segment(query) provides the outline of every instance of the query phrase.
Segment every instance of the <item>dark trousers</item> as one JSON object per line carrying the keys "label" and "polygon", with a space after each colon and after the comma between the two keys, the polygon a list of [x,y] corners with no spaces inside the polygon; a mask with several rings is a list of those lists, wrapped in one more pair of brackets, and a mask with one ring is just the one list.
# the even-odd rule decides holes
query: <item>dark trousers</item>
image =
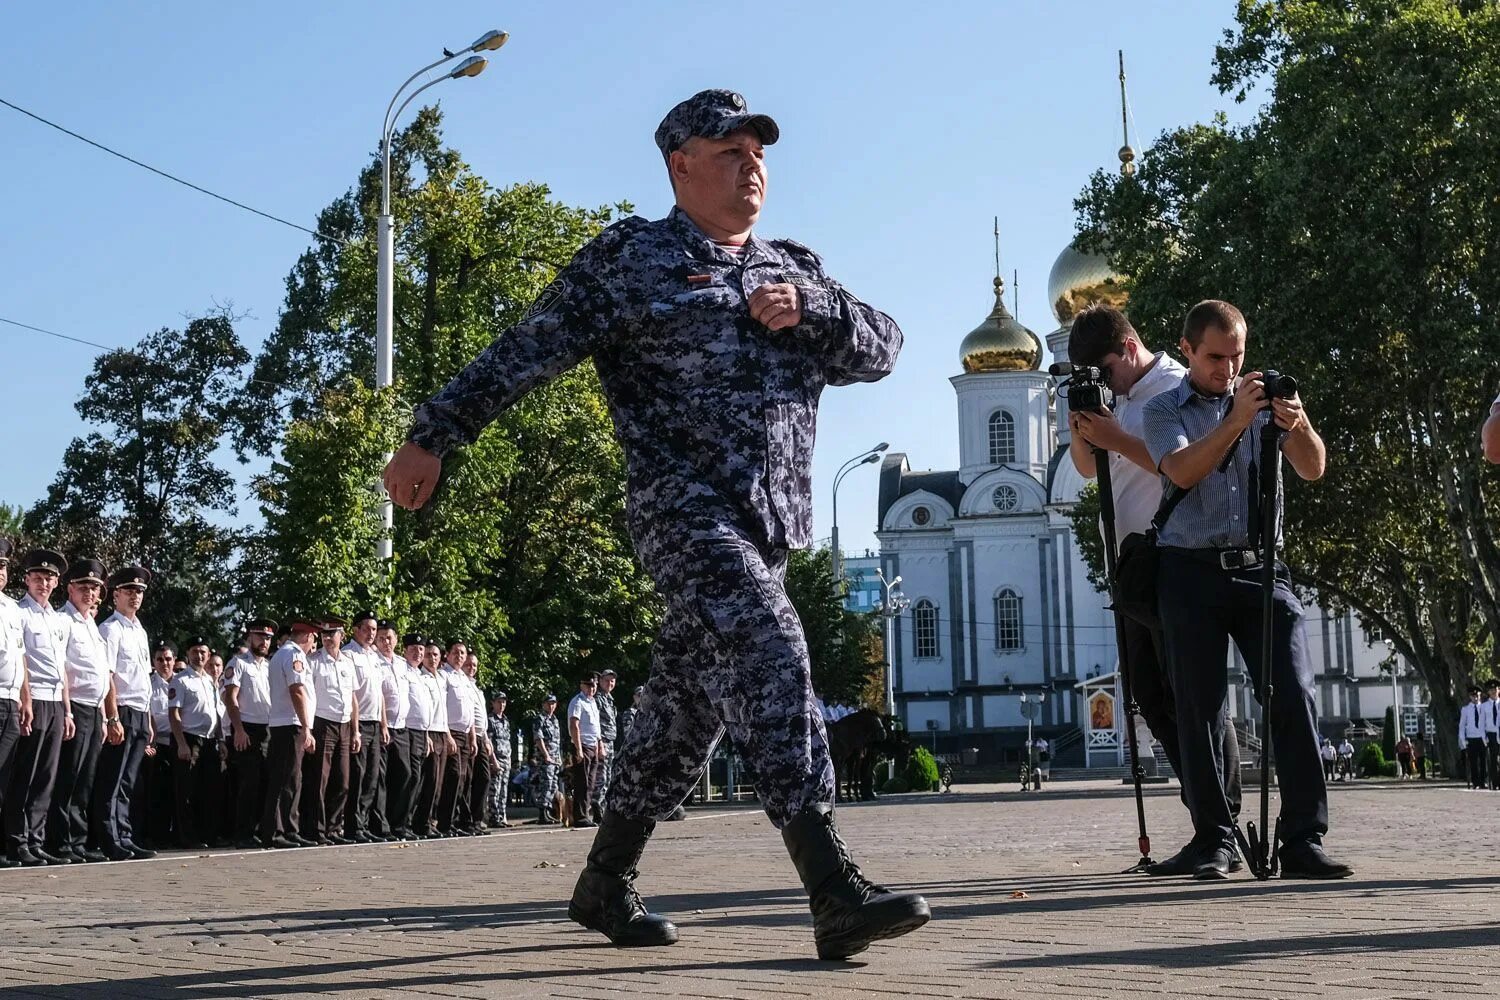
{"label": "dark trousers", "polygon": [[384,817],[384,832],[388,834],[401,834],[406,832],[410,819],[413,779],[412,731],[405,728],[390,730],[391,742],[385,749],[385,781],[381,784],[377,797],[377,813]]}
{"label": "dark trousers", "polygon": [[270,727],[265,724],[241,723],[249,742],[244,750],[231,749],[230,765],[236,777],[234,821],[234,840],[244,842],[255,838],[258,826],[262,824],[268,800],[275,797],[274,791],[268,788],[270,749]]}
{"label": "dark trousers", "polygon": [[[1167,670],[1160,634],[1132,619],[1122,616],[1126,661],[1132,693],[1144,720],[1161,745],[1174,771],[1181,780],[1182,762],[1175,700]],[[1237,732],[1229,721],[1227,702],[1222,726],[1221,758],[1223,762],[1222,782],[1232,815],[1238,819],[1242,797],[1241,768]],[[1186,788],[1183,784],[1182,800],[1186,805]],[[1138,749],[1144,757],[1149,748],[1142,747]]]}
{"label": "dark trousers", "polygon": [[446,758],[436,824],[440,832],[450,832],[456,828],[460,829],[467,825],[471,771],[475,754],[469,744],[469,734],[454,731],[452,735],[458,750]]}
{"label": "dark trousers", "polygon": [[1468,788],[1484,788],[1486,784],[1486,745],[1484,740],[1480,738],[1470,738],[1466,740],[1465,755],[1468,768]]}
{"label": "dark trousers", "polygon": [[435,824],[441,799],[448,754],[446,747],[447,731],[429,731],[425,734],[431,741],[431,750],[424,759],[421,770],[421,787],[415,799],[411,831],[419,835],[429,835],[436,830]]}
{"label": "dark trousers", "polygon": [[1488,784],[1489,789],[1500,789],[1500,734],[1494,733],[1486,733],[1486,760]]}
{"label": "dark trousers", "polygon": [[300,725],[270,726],[266,779],[266,791],[261,817],[260,835],[262,842],[268,842],[278,835],[287,836],[299,834],[300,822],[299,810],[302,788],[302,768],[303,748]]}
{"label": "dark trousers", "polygon": [[374,811],[379,788],[384,779],[385,756],[380,734],[381,727],[378,721],[362,721],[359,725],[362,743],[360,753],[351,755],[350,768],[350,807],[345,825],[346,835],[351,837],[371,831],[372,826],[383,829],[383,821]]}
{"label": "dark trousers", "polygon": [[494,774],[488,751],[481,745],[473,762],[468,800],[470,813],[468,826],[472,828],[484,828],[487,820],[486,814],[490,793],[490,787]]}
{"label": "dark trousers", "polygon": [[49,811],[63,740],[64,714],[61,702],[33,700],[32,732],[20,738],[11,784],[4,808],[4,826],[7,849],[12,855],[24,847],[39,848],[44,846]]}
{"label": "dark trousers", "polygon": [[573,816],[575,823],[590,816],[596,796],[602,761],[599,746],[585,746],[579,747],[576,761],[572,769],[571,777],[573,805]]}
{"label": "dark trousers", "polygon": [[101,749],[94,784],[90,838],[101,850],[110,851],[124,850],[136,845],[133,819],[133,805],[140,780],[150,726],[148,712],[121,706],[118,711],[125,738],[120,744],[105,744]]}
{"label": "dark trousers", "polygon": [[142,787],[138,790],[136,802],[140,821],[134,825],[144,831],[149,844],[163,847],[171,843],[174,835],[175,801],[173,771],[174,749],[170,743],[155,743],[154,754],[147,757],[142,767]]}
{"label": "dark trousers", "polygon": [[306,814],[310,822],[305,835],[314,839],[322,840],[335,835],[342,836],[345,810],[349,791],[350,757],[355,727],[352,722],[343,723],[315,717],[313,731],[315,743],[314,759],[317,770],[317,786],[308,803],[311,811]]}
{"label": "dark trousers", "polygon": [[88,840],[93,792],[103,737],[103,715],[100,708],[73,703],[71,709],[75,730],[74,738],[62,744],[47,822],[47,845],[50,850],[83,851]]}
{"label": "dark trousers", "polygon": [[12,797],[11,789],[15,774],[21,740],[21,707],[18,701],[0,698],[0,817],[4,816],[6,804]]}
{"label": "dark trousers", "polygon": [[[1164,642],[1176,704],[1184,790],[1197,837],[1206,846],[1233,846],[1235,818],[1224,786],[1223,731],[1227,717],[1227,640],[1234,639],[1257,691],[1262,661],[1262,595],[1258,571],[1227,571],[1169,549],[1162,553],[1158,587]],[[1280,786],[1282,842],[1288,845],[1320,842],[1328,827],[1327,788],[1320,757],[1320,739],[1316,723],[1312,662],[1308,654],[1302,608],[1285,573],[1279,570],[1274,591],[1271,667],[1274,690],[1271,706],[1262,706],[1272,740]]]}
{"label": "dark trousers", "polygon": [[182,737],[187,747],[187,758],[183,758],[174,741],[172,749],[176,840],[179,845],[186,846],[209,842],[216,839],[216,822],[221,810],[222,765],[218,740],[185,732]]}

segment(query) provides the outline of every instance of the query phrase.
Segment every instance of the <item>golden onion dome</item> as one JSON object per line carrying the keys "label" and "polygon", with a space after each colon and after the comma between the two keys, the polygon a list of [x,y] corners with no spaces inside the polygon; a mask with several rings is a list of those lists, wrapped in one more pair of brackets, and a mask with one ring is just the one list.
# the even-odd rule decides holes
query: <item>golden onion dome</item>
{"label": "golden onion dome", "polygon": [[1103,304],[1123,310],[1127,307],[1129,295],[1124,279],[1113,270],[1105,256],[1081,251],[1071,242],[1057,258],[1050,272],[1048,282],[1048,298],[1060,326],[1067,326],[1078,313],[1090,305]]}
{"label": "golden onion dome", "polygon": [[960,347],[962,364],[966,373],[1039,370],[1043,345],[1037,335],[1017,321],[1008,311],[1004,302],[1004,280],[997,276],[994,281],[996,299],[994,307],[984,321],[964,338]]}

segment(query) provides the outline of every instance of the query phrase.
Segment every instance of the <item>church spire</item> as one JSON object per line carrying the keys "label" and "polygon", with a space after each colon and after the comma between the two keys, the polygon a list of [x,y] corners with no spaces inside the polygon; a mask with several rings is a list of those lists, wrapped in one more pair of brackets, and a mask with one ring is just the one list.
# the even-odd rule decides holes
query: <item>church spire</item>
{"label": "church spire", "polygon": [[1118,157],[1121,163],[1121,174],[1126,177],[1132,177],[1136,171],[1135,159],[1137,154],[1130,142],[1128,115],[1128,100],[1126,86],[1126,76],[1122,50],[1118,50],[1123,143],[1118,153]]}

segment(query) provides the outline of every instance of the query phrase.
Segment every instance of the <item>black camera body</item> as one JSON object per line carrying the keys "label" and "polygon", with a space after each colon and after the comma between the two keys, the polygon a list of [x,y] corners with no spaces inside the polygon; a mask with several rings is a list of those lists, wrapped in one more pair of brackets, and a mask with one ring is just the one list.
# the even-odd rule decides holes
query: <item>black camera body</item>
{"label": "black camera body", "polygon": [[1050,366],[1048,371],[1051,376],[1062,379],[1058,387],[1068,389],[1064,395],[1067,400],[1069,410],[1075,412],[1101,412],[1107,409],[1114,398],[1099,367],[1075,365],[1067,362],[1059,362]]}
{"label": "black camera body", "polygon": [[1268,400],[1281,399],[1289,399],[1297,395],[1299,391],[1299,386],[1297,381],[1294,377],[1282,374],[1274,370],[1267,370],[1262,375],[1262,382],[1264,387],[1265,395]]}

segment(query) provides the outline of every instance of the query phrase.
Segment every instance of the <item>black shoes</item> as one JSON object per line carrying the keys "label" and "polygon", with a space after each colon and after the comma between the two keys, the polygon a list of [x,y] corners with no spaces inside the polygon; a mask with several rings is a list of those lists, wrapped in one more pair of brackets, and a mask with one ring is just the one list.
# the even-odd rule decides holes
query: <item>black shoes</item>
{"label": "black shoes", "polygon": [[147,860],[157,856],[157,852],[154,850],[134,845],[130,845],[128,849],[133,860]]}
{"label": "black shoes", "polygon": [[11,860],[24,867],[36,867],[48,864],[48,861],[34,853],[27,845],[15,849],[11,855]]}
{"label": "black shoes", "polygon": [[1167,877],[1186,876],[1194,874],[1201,860],[1203,852],[1199,845],[1191,841],[1175,854],[1165,860],[1148,866],[1144,874],[1157,877]]}
{"label": "black shoes", "polygon": [[1194,879],[1202,881],[1222,880],[1227,879],[1237,858],[1233,848],[1222,845],[1202,853],[1193,874]]}
{"label": "black shoes", "polygon": [[907,934],[930,921],[930,909],[919,894],[893,892],[864,878],[836,829],[831,805],[818,805],[797,815],[782,830],[783,839],[809,896],[814,922],[814,937],[820,959],[843,959],[864,951],[872,942]]}
{"label": "black shoes", "polygon": [[75,863],[71,853],[54,852],[38,847],[33,847],[30,852],[42,863],[50,865],[63,865]]}
{"label": "black shoes", "polygon": [[306,846],[300,840],[288,835],[277,834],[272,839],[270,843],[271,848],[276,849],[294,849]]}
{"label": "black shoes", "polygon": [[677,928],[664,917],[649,913],[634,886],[637,865],[655,825],[653,821],[631,820],[609,813],[599,826],[584,870],[580,875],[568,908],[569,918],[585,927],[603,933],[613,944],[623,947],[674,945],[678,938]]}
{"label": "black shoes", "polygon": [[133,852],[124,846],[112,845],[106,849],[105,854],[107,860],[116,862],[121,861],[133,860],[134,856]]}
{"label": "black shoes", "polygon": [[1332,860],[1319,844],[1305,842],[1297,844],[1282,846],[1279,852],[1281,878],[1290,879],[1304,879],[1327,880],[1347,878],[1353,874],[1353,868]]}
{"label": "black shoes", "polygon": [[81,859],[87,863],[97,863],[112,860],[105,852],[95,849],[86,849],[81,852]]}

